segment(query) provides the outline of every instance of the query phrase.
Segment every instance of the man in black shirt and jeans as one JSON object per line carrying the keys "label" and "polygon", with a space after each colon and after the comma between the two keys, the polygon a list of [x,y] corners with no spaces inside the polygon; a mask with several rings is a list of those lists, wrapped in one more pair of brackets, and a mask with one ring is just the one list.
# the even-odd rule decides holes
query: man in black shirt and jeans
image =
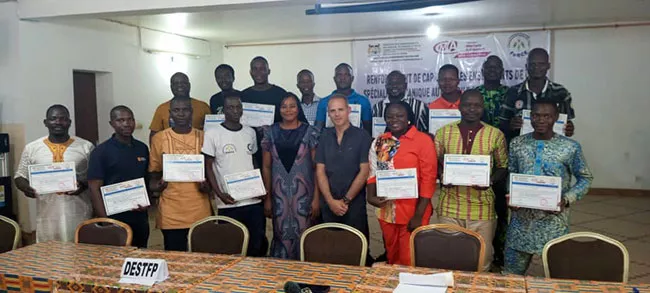
{"label": "man in black shirt and jeans", "polygon": [[[127,106],[116,106],[110,112],[110,124],[115,132],[111,138],[96,147],[90,156],[88,171],[88,181],[95,217],[107,217],[100,188],[104,186],[140,178],[145,178],[145,186],[148,186],[148,180],[149,150],[144,143],[135,139],[132,135],[135,128],[135,122],[133,113]],[[108,216],[111,218],[128,224],[133,232],[132,245],[139,248],[146,248],[149,236],[149,227],[147,207],[141,207],[134,210]]]}
{"label": "man in black shirt and jeans", "polygon": [[233,85],[235,78],[235,74],[234,70],[230,65],[226,64],[222,64],[217,66],[214,72],[215,80],[221,91],[211,97],[210,102],[210,108],[212,114],[223,114],[224,99],[226,95],[234,93],[240,93],[240,91],[233,89]]}

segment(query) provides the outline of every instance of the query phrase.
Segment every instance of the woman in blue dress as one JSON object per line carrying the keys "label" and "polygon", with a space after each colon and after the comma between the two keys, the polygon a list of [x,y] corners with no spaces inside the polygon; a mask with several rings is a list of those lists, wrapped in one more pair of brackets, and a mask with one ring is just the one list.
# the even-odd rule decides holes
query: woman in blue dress
{"label": "woman in blue dress", "polygon": [[265,214],[273,220],[273,236],[270,255],[277,258],[290,259],[299,259],[300,251],[300,237],[303,231],[310,227],[319,215],[319,194],[315,179],[315,168],[314,159],[318,137],[318,130],[311,126],[305,121],[300,121],[298,117],[302,110],[298,97],[294,94],[289,93],[282,101],[279,109],[282,120],[264,129],[264,133],[261,144],[263,153],[263,165],[262,172],[266,188],[270,195],[265,200]]}

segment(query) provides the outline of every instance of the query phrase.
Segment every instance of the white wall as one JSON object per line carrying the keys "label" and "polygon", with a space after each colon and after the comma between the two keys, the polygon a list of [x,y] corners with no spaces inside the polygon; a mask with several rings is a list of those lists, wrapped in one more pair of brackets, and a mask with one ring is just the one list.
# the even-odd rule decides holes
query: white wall
{"label": "white wall", "polygon": [[[650,189],[650,136],[650,129],[646,126],[647,122],[641,119],[650,109],[650,98],[644,86],[650,81],[650,58],[646,57],[650,49],[650,26],[611,29],[567,30],[554,32],[552,75],[556,81],[565,85],[572,93],[577,114],[575,138],[581,143],[595,177],[594,187],[611,188]],[[295,92],[295,75],[302,68],[312,69],[317,77],[316,93],[326,96],[334,87],[332,79],[334,67],[338,62],[352,62],[351,42],[336,43],[242,47],[224,49],[224,61],[238,69],[236,87],[243,88],[252,83],[246,71],[251,58],[257,55],[267,56],[272,70],[271,81]]]}
{"label": "white wall", "polygon": [[300,96],[300,92],[296,86],[297,82],[297,73],[303,69],[310,69],[315,74],[315,93],[322,97],[330,94],[335,88],[333,80],[335,65],[344,62],[352,64],[351,42],[342,42],[340,43],[325,43],[301,45],[269,46],[223,48],[224,61],[234,67],[236,73],[235,88],[242,90],[254,84],[249,74],[250,62],[255,56],[263,56],[268,59],[271,70],[269,82],[279,86]]}

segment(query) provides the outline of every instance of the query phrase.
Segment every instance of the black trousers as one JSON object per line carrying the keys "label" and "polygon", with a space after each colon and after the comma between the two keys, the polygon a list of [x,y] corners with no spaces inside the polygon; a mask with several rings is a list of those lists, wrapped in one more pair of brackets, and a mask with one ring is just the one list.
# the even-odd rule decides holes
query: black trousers
{"label": "black trousers", "polygon": [[132,246],[140,248],[147,248],[148,244],[148,240],[150,232],[148,217],[148,213],[145,211],[143,212],[130,211],[108,216],[111,218],[125,223],[131,227],[133,233]]}
{"label": "black trousers", "polygon": [[506,179],[496,182],[493,186],[493,190],[495,194],[495,209],[497,216],[497,221],[495,233],[493,240],[494,256],[493,260],[496,265],[503,265],[504,259],[504,254],[506,235],[508,224],[508,210],[507,201],[505,196],[507,192],[507,180]]}
{"label": "black trousers", "polygon": [[248,256],[259,257],[265,256],[268,249],[268,240],[265,235],[266,227],[266,218],[264,214],[264,208],[263,203],[260,203],[251,205],[233,208],[219,209],[218,214],[232,218],[240,222],[246,226],[250,235],[247,253]]}
{"label": "black trousers", "polygon": [[[352,227],[360,231],[365,237],[368,243],[370,243],[367,211],[366,204],[366,194],[364,192],[354,198],[350,203],[348,207],[348,212],[342,216],[338,216],[332,212],[322,196],[321,197],[321,204],[320,206],[323,223],[341,223]],[[366,263],[367,266],[371,266],[374,261],[368,252]]]}
{"label": "black trousers", "polygon": [[188,238],[189,228],[185,229],[161,229],[163,235],[164,241],[164,249],[171,251],[188,251]]}

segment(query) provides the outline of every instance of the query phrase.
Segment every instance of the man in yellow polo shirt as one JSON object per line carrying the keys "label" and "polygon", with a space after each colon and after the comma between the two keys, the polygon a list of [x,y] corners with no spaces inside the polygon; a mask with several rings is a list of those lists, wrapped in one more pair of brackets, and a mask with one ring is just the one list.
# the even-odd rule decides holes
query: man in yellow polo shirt
{"label": "man in yellow polo shirt", "polygon": [[[150,131],[150,140],[156,133],[173,126],[174,122],[169,113],[170,107],[170,100],[157,107],[153,118],[149,127]],[[191,85],[188,76],[180,71],[171,76],[170,87],[174,97],[190,97],[190,91]],[[205,102],[196,99],[190,98],[193,111],[191,127],[201,130],[203,129],[204,120],[206,115],[211,113],[209,105]]]}

